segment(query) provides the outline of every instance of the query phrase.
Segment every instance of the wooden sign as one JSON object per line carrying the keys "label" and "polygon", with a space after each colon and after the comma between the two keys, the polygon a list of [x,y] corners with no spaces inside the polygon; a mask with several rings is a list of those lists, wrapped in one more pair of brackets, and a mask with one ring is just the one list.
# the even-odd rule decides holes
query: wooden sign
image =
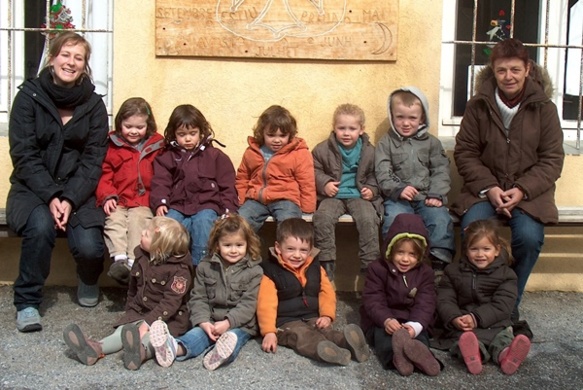
{"label": "wooden sign", "polygon": [[398,0],[187,0],[156,0],[156,56],[192,56],[343,60],[396,61]]}

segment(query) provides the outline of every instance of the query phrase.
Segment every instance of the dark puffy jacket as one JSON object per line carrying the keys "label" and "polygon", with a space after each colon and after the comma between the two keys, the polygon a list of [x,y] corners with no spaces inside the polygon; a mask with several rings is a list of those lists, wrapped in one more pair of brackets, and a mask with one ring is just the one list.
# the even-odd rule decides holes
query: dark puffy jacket
{"label": "dark puffy jacket", "polygon": [[427,243],[428,233],[420,216],[415,214],[400,214],[395,219],[388,232],[387,237],[382,247],[381,258],[369,264],[362,296],[362,303],[360,308],[361,320],[361,326],[365,332],[373,327],[384,328],[384,323],[387,318],[393,318],[403,322],[411,321],[420,323],[427,330],[433,323],[436,304],[436,296],[434,282],[434,274],[432,268],[421,259],[418,266],[403,274],[397,270],[393,263],[386,260],[387,248],[405,235],[416,237],[424,237]]}
{"label": "dark puffy jacket", "polygon": [[10,178],[11,185],[7,201],[7,220],[11,229],[19,233],[24,227],[32,210],[39,205],[48,203],[55,197],[69,200],[74,208],[68,221],[74,226],[81,223],[84,227],[103,226],[104,212],[96,206],[94,193],[101,174],[103,159],[106,153],[108,128],[107,110],[100,96],[94,92],[88,101],[76,107],[72,118],[64,126],[56,106],[41,87],[39,79],[25,81],[16,97],[10,115],[9,132],[10,152],[14,169]]}
{"label": "dark puffy jacket", "polygon": [[512,324],[510,319],[517,297],[517,276],[508,264],[506,251],[502,250],[500,255],[487,269],[478,269],[464,257],[457,263],[450,264],[446,269],[438,289],[438,312],[447,332],[444,336],[457,339],[461,333],[450,323],[454,318],[470,313],[474,315],[477,321],[477,329],[474,330],[479,339],[487,344],[502,330]]}

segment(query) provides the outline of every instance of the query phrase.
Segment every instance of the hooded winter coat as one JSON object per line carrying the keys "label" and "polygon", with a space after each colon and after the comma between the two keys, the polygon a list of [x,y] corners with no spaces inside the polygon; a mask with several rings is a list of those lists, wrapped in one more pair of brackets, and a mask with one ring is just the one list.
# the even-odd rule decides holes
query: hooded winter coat
{"label": "hooded winter coat", "polygon": [[517,297],[517,276],[508,264],[508,254],[503,248],[500,254],[486,269],[478,269],[464,256],[458,263],[454,263],[447,266],[438,288],[438,299],[437,310],[446,330],[442,338],[458,339],[461,331],[454,327],[450,321],[460,316],[472,313],[477,322],[475,332],[479,340],[488,345],[501,330],[512,325],[511,316]]}
{"label": "hooded winter coat", "polygon": [[7,219],[9,227],[18,233],[24,228],[30,214],[35,207],[42,204],[48,205],[53,198],[67,199],[73,206],[68,222],[73,226],[80,224],[86,228],[104,226],[104,213],[96,204],[94,193],[101,174],[102,162],[106,153],[108,128],[107,111],[101,96],[93,92],[88,101],[77,106],[71,119],[63,126],[58,109],[41,86],[40,78],[24,81],[14,101],[10,115],[9,134],[10,152],[14,169],[10,178],[11,187],[7,199]]}
{"label": "hooded winter coat", "polygon": [[543,223],[558,223],[558,211],[554,200],[555,184],[561,173],[564,159],[563,134],[556,106],[550,99],[552,87],[548,74],[539,66],[531,61],[530,73],[526,80],[524,98],[506,133],[498,106],[495,99],[497,84],[491,67],[487,67],[478,75],[477,86],[478,92],[467,104],[459,132],[456,137],[454,156],[458,171],[464,183],[459,196],[452,206],[452,211],[461,216],[475,203],[488,200],[484,196],[480,197],[481,191],[497,186],[505,191],[518,186],[526,196],[516,207]]}
{"label": "hooded winter coat", "polygon": [[[384,322],[389,318],[393,318],[402,323],[408,321],[419,322],[426,331],[433,323],[436,304],[436,295],[434,283],[434,273],[431,267],[424,262],[427,253],[428,233],[421,216],[414,214],[399,214],[395,219],[389,230],[381,251],[381,258],[371,263],[368,268],[362,295],[362,303],[360,308],[361,326],[365,333],[373,327],[384,328]],[[401,273],[387,256],[387,252],[401,239],[406,237],[424,239],[426,244],[424,258],[420,259],[417,266],[405,273]]]}
{"label": "hooded winter coat", "polygon": [[316,208],[316,194],[313,159],[306,143],[302,138],[294,137],[288,144],[278,151],[266,162],[260,150],[260,146],[253,137],[248,137],[249,146],[244,153],[241,163],[237,171],[236,187],[241,204],[248,199],[252,199],[264,204],[268,204],[281,200],[288,200],[296,204],[305,213],[313,213]]}
{"label": "hooded winter coat", "polygon": [[109,147],[103,165],[103,171],[96,191],[97,205],[101,207],[108,200],[112,198],[116,199],[118,205],[128,208],[137,207],[149,207],[151,181],[153,174],[153,160],[164,149],[164,139],[158,132],[151,135],[140,150],[130,145],[121,136],[111,132]]}
{"label": "hooded winter coat", "polygon": [[[410,185],[419,191],[414,201],[422,201],[429,197],[441,199],[443,203],[447,203],[447,195],[450,189],[450,173],[449,160],[440,141],[434,136],[429,133],[429,109],[427,100],[424,94],[416,87],[405,87],[392,92],[387,102],[388,115],[391,121],[391,129],[384,135],[376,146],[375,155],[375,171],[378,184],[384,197],[394,200],[398,200],[404,188]],[[391,104],[391,99],[394,94],[401,91],[409,92],[413,94],[421,101],[424,115],[424,122],[413,136],[403,137],[397,131],[393,122]]]}

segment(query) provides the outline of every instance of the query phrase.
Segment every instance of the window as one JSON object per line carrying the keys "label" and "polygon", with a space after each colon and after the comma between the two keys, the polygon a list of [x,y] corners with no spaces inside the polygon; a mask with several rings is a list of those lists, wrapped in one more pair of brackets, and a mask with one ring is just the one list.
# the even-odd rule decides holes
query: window
{"label": "window", "polygon": [[[107,95],[104,99],[110,114],[112,103],[111,91],[112,57],[112,20],[113,0],[8,0],[0,3],[0,66],[0,136],[7,136],[8,115],[12,101],[18,91],[18,87],[25,79],[36,76],[38,72],[44,65],[48,40],[42,27],[46,20],[47,11],[53,18],[57,15],[63,15],[64,20],[68,20],[75,26],[71,30],[84,35],[92,45],[92,55],[90,61],[97,93]],[[70,10],[70,19],[60,12]]]}
{"label": "window", "polygon": [[566,141],[571,142],[579,149],[582,130],[581,115],[582,106],[581,91],[582,82],[581,61],[583,49],[582,26],[580,22],[583,18],[583,0],[552,0],[552,7],[549,0],[444,0],[444,13],[442,37],[442,61],[440,83],[440,136],[452,136],[456,134],[465,108],[465,103],[473,93],[474,84],[472,78],[488,61],[490,48],[498,41],[512,36],[521,40],[529,49],[531,58],[548,70],[555,87],[553,99],[558,109]]}

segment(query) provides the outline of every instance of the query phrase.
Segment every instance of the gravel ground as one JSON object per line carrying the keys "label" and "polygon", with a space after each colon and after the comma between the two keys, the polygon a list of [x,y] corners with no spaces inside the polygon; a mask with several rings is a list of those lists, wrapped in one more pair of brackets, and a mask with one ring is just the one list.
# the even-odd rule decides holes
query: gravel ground
{"label": "gravel ground", "polygon": [[[62,330],[68,323],[75,322],[89,335],[98,339],[110,334],[112,324],[123,311],[124,290],[113,288],[104,289],[99,305],[93,309],[81,308],[74,302],[76,289],[65,287],[47,287],[45,293],[45,302],[41,308],[44,331],[27,334],[19,333],[15,327],[15,310],[12,304],[12,289],[3,285],[0,289],[0,389],[114,389],[131,387],[135,389],[381,389],[408,389],[581,389],[583,381],[583,337],[581,331],[583,324],[583,294],[553,292],[525,293],[521,313],[528,321],[536,336],[529,356],[516,375],[506,377],[493,363],[486,364],[481,375],[475,376],[468,374],[461,362],[450,358],[445,352],[435,351],[436,355],[445,365],[445,370],[437,377],[428,377],[416,372],[411,377],[402,377],[394,372],[383,370],[375,357],[362,364],[353,362],[347,367],[331,366],[304,358],[285,348],[279,348],[276,354],[262,353],[259,340],[251,340],[243,349],[235,363],[212,372],[203,369],[201,357],[182,362],[177,362],[170,368],[162,368],[153,361],[146,362],[139,371],[129,371],[124,368],[120,353],[108,356],[93,366],[85,366],[73,359],[62,338]],[[358,298],[353,294],[339,293],[337,326],[358,321]]]}

